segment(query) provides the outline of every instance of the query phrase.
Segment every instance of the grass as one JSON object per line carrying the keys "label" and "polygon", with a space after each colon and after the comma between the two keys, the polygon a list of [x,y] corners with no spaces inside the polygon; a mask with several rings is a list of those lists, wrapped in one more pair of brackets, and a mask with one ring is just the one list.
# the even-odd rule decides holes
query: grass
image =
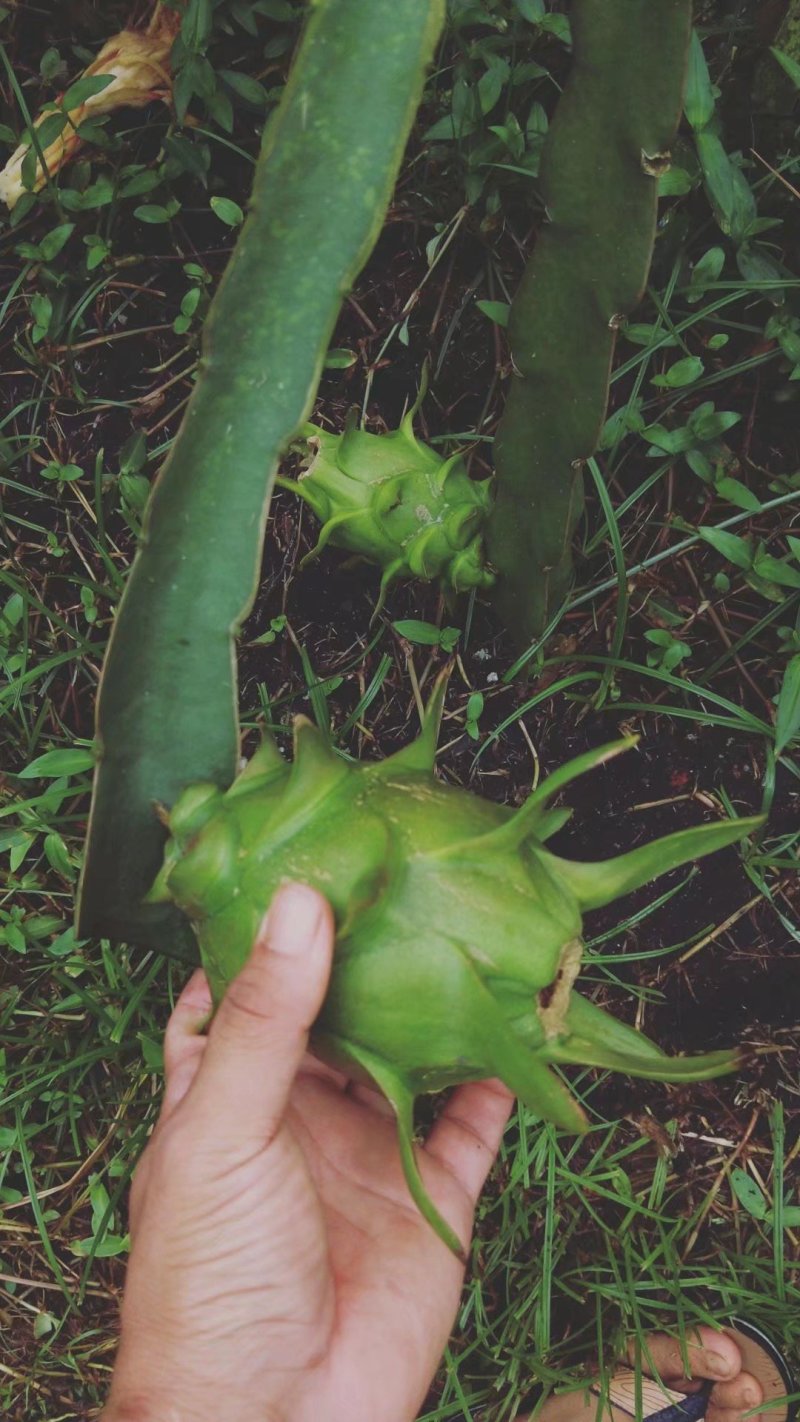
{"label": "grass", "polygon": [[[412,735],[417,700],[445,655],[437,628],[459,630],[440,766],[443,775],[515,804],[542,772],[622,726],[642,733],[641,749],[576,791],[557,850],[590,858],[714,812],[771,812],[759,842],[643,891],[619,911],[593,915],[584,984],[606,1005],[681,1050],[745,1041],[755,1053],[741,1077],[694,1088],[632,1085],[587,1072],[575,1078],[594,1125],[578,1144],[517,1111],[480,1211],[474,1259],[448,1356],[426,1404],[425,1419],[508,1418],[632,1333],[744,1314],[800,1358],[797,1016],[797,722],[791,720],[793,658],[800,654],[800,572],[793,538],[798,498],[794,325],[800,281],[788,236],[796,219],[798,162],[776,124],[759,133],[756,159],[739,116],[756,55],[752,7],[715,2],[697,7],[727,151],[737,152],[760,218],[782,224],[742,238],[709,201],[688,125],[674,156],[686,189],[666,198],[650,289],[617,351],[610,422],[590,474],[579,580],[545,637],[516,662],[480,601],[447,610],[432,589],[394,589],[382,621],[365,637],[378,577],[330,553],[311,571],[296,570],[315,533],[290,494],[276,496],[260,594],[241,641],[242,709],[249,734],[261,717],[285,731],[291,712],[310,708],[348,755],[385,755]],[[0,231],[0,335],[10,397],[0,430],[2,531],[9,553],[0,566],[0,722],[3,736],[0,1057],[1,1404],[9,1418],[69,1422],[97,1415],[108,1383],[124,1267],[126,1186],[159,1104],[162,1027],[185,972],[181,965],[117,945],[75,942],[70,915],[89,798],[93,706],[102,654],[151,483],[191,389],[206,288],[218,280],[234,233],[213,211],[212,196],[244,204],[259,128],[280,84],[296,27],[291,5],[218,7],[214,31],[185,62],[209,56],[217,110],[182,131],[162,106],[104,124],[78,162]],[[333,338],[355,361],[325,373],[318,415],[336,425],[352,402],[394,427],[429,357],[433,390],[421,413],[433,442],[455,432],[473,443],[473,471],[486,469],[506,375],[501,331],[475,303],[509,301],[538,212],[535,195],[539,139],[567,66],[563,15],[548,5],[533,33],[510,0],[455,10],[387,227]],[[39,9],[25,0],[4,21],[6,124],[20,129],[19,95],[34,112],[125,17],[123,6],[87,6],[79,32],[63,21],[45,58]],[[497,98],[454,138],[435,137],[459,88]],[[529,122],[522,156],[493,131],[512,114]],[[75,222],[63,248],[48,257],[47,234]],[[703,362],[690,380],[673,366],[688,356]],[[776,698],[791,732],[777,739]]]}

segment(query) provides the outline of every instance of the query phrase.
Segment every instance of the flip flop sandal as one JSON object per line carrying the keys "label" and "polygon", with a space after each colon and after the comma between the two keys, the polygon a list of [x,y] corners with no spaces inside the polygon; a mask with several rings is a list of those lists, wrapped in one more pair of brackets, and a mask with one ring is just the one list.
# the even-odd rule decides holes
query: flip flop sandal
{"label": "flip flop sandal", "polygon": [[[796,1392],[797,1387],[785,1360],[771,1340],[753,1324],[739,1318],[732,1318],[724,1329],[736,1342],[742,1355],[743,1370],[757,1378],[763,1390],[764,1404],[773,1403],[762,1415],[766,1422],[797,1422],[798,1402],[778,1401]],[[686,1395],[647,1377],[641,1377],[639,1382],[642,1422],[699,1422],[705,1416],[713,1382],[706,1381],[697,1393]],[[590,1392],[597,1397],[605,1397],[609,1405],[629,1417],[637,1417],[637,1379],[633,1369],[621,1368],[616,1371],[605,1390],[600,1383],[591,1385]]]}

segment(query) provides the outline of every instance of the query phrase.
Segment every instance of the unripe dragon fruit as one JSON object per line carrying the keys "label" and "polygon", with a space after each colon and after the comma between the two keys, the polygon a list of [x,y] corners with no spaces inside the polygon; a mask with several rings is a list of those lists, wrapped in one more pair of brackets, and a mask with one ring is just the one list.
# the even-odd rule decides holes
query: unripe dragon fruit
{"label": "unripe dragon fruit", "polygon": [[297,480],[280,479],[278,483],[299,493],[323,524],[317,544],[304,561],[316,557],[329,542],[378,564],[383,569],[376,614],[392,581],[409,578],[440,579],[446,591],[458,592],[491,586],[495,578],[485,561],[482,532],[491,506],[488,479],[479,482],[470,478],[460,452],[446,459],[417,439],[412,424],[419,400],[397,429],[381,435],[358,428],[354,411],[341,434],[333,434],[310,423],[301,431],[311,452],[310,462]]}
{"label": "unripe dragon fruit", "polygon": [[572,989],[581,962],[582,911],[608,903],[660,874],[745,836],[760,820],[730,820],[684,830],[598,864],[558,859],[544,844],[570,814],[549,804],[568,782],[634,743],[626,740],[583,754],[553,773],[516,812],[436,780],[433,769],[444,685],[435,692],[419,739],[381,763],[352,763],[337,754],[319,730],[303,717],[295,722],[294,764],[287,764],[272,741],[267,739],[226,793],[211,784],[192,785],[179,798],[168,817],[171,838],[150,900],[173,899],[194,925],[215,1001],[244,964],[272,894],[286,879],[308,882],[328,897],[334,909],[338,932],[330,987],[310,1040],[318,1057],[381,1089],[396,1112],[403,1167],[411,1194],[440,1237],[458,1253],[459,1243],[426,1194],[413,1153],[413,1106],[418,1094],[497,1075],[540,1117],[578,1133],[587,1127],[583,1111],[551,1066],[575,1063],[666,1081],[693,1081],[732,1071],[738,1060],[735,1050],[671,1059],[639,1032],[621,1023]]}

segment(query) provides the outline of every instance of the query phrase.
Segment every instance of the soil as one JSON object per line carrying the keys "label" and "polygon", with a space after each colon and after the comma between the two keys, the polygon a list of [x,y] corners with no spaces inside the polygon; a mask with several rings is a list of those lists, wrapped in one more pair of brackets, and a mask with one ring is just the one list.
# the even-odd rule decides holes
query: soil
{"label": "soil", "polygon": [[[607,653],[614,625],[614,592],[567,616],[547,654],[564,658],[529,681],[501,682],[515,652],[503,639],[488,605],[476,604],[468,641],[462,638],[444,726],[441,774],[506,804],[521,804],[534,779],[579,752],[633,728],[643,735],[639,748],[569,788],[574,817],[552,842],[554,851],[575,858],[604,858],[714,814],[722,786],[740,815],[760,812],[764,766],[762,739],[691,719],[699,704],[634,673],[621,672],[602,711],[589,704],[595,681],[544,698],[475,761],[476,744],[464,733],[462,711],[469,689],[481,689],[487,701],[480,732],[489,732],[563,674],[587,671],[587,657]],[[633,1022],[642,989],[655,994],[644,1010],[643,1028],[673,1051],[702,1051],[741,1042],[754,1049],[739,1077],[686,1088],[608,1079],[591,1096],[600,1116],[629,1118],[631,1133],[678,1121],[682,1138],[676,1168],[703,1188],[714,1157],[713,1135],[769,1148],[765,1102],[781,1098],[792,1123],[797,1113],[798,979],[800,941],[783,923],[797,920],[798,882],[790,870],[773,882],[774,906],[758,892],[733,848],[702,862],[679,895],[598,947],[616,954],[686,945],[664,957],[613,963],[614,984],[597,959],[589,975],[603,985],[599,1001]],[[191,347],[171,366],[185,341],[170,328],[187,285],[181,262],[200,260],[217,279],[230,246],[197,194],[172,232],[139,224],[130,258],[96,297],[87,321],[94,332],[117,331],[121,305],[133,338],[92,344],[70,355],[45,343],[28,366],[18,353],[25,317],[7,322],[0,338],[0,357],[8,373],[8,407],[40,398],[33,414],[49,439],[14,473],[19,485],[4,494],[5,514],[51,528],[64,548],[71,538],[98,585],[99,620],[83,631],[100,656],[111,617],[106,572],[96,554],[91,525],[66,488],[59,500],[39,500],[40,469],[50,458],[69,459],[89,471],[103,449],[105,522],[121,566],[133,553],[134,536],[120,512],[115,480],[120,450],[135,427],[147,432],[150,450],[175,433],[190,386],[189,374],[166,389],[165,382],[196,357]],[[378,626],[381,644],[364,656],[377,589],[377,572],[331,551],[301,572],[298,560],[315,540],[311,521],[291,494],[280,490],[274,498],[258,598],[240,637],[242,706],[252,725],[259,683],[266,687],[278,725],[309,705],[296,646],[285,632],[269,647],[253,642],[282,613],[320,680],[344,677],[330,702],[335,730],[357,703],[386,649],[394,663],[361,726],[344,740],[350,753],[386,756],[414,735],[418,720],[406,659],[426,686],[445,656],[403,642],[390,625],[407,616],[463,627],[464,609],[446,609],[434,587],[393,588]],[[373,429],[394,427],[416,392],[423,356],[438,370],[419,425],[424,437],[481,427],[490,435],[500,407],[507,363],[502,341],[464,293],[471,286],[485,296],[490,244],[513,290],[520,259],[516,244],[468,219],[449,259],[414,303],[407,348],[396,340],[374,374],[367,416]],[[315,418],[338,429],[349,406],[363,399],[364,373],[425,275],[424,245],[434,233],[413,192],[401,188],[386,229],[331,342],[357,353],[353,368],[324,375]],[[643,662],[651,600],[668,598],[689,620],[694,682],[726,650],[717,627],[697,608],[721,562],[710,551],[669,562],[634,581],[624,657]],[[748,469],[790,474],[800,458],[796,407],[749,373],[726,392],[727,408],[741,409]],[[39,584],[41,599],[73,623],[80,615],[69,556],[53,557],[23,523],[7,523],[15,566]],[[694,477],[677,468],[642,514],[625,554],[631,566],[653,549],[654,531],[681,516],[693,523],[705,516]],[[749,684],[733,662],[713,678],[713,690],[764,718],[782,671],[767,635],[748,651]],[[94,678],[67,668],[48,685],[55,712],[43,731],[80,738],[92,736]],[[624,921],[688,874],[683,870],[586,920],[589,941]],[[75,1329],[108,1328],[108,1296],[118,1293],[123,1267],[111,1259],[97,1264],[93,1276],[109,1293],[87,1296]],[[790,833],[798,824],[800,784],[780,768],[770,816],[770,835]],[[720,612],[726,634],[735,639],[764,613],[764,602],[743,586]],[[159,114],[137,126],[138,160],[145,162],[158,138]],[[98,12],[76,0],[74,13],[86,43]],[[36,241],[49,224],[25,219],[18,237]],[[490,472],[482,444],[471,459],[475,476]],[[599,511],[589,498],[586,523],[593,533],[599,526]],[[13,254],[1,258],[6,283],[19,266]],[[691,709],[688,719],[676,719],[659,701]],[[39,54],[38,36],[31,34],[19,53]],[[246,164],[226,176],[246,189]],[[775,517],[759,530],[772,537],[782,526]],[[685,951],[707,934],[709,939],[690,957]],[[15,423],[23,436],[30,411]]]}

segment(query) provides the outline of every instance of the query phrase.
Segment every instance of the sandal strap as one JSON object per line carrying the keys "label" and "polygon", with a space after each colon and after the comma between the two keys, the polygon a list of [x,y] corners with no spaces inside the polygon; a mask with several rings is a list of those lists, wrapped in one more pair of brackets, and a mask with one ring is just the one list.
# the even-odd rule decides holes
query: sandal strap
{"label": "sandal strap", "polygon": [[[590,1387],[591,1393],[598,1398],[603,1397],[610,1406],[641,1422],[697,1422],[705,1416],[711,1384],[706,1384],[699,1392],[687,1395],[676,1391],[646,1376],[638,1377],[632,1369],[618,1368],[605,1389],[597,1382]],[[641,1412],[637,1411],[637,1400],[640,1400]]]}

